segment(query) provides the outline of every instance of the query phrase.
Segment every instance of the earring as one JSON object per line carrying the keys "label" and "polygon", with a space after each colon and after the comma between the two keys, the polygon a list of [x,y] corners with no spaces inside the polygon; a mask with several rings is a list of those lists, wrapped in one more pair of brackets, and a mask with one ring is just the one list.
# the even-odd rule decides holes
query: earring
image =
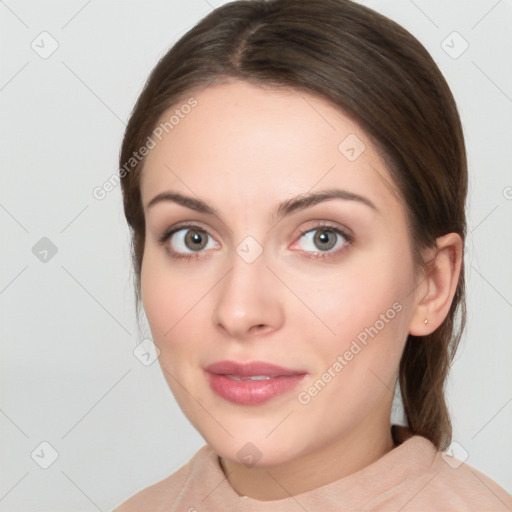
{"label": "earring", "polygon": [[[429,292],[428,294],[424,299],[424,303],[426,303],[431,294]],[[428,320],[429,319],[425,318],[424,323],[426,325],[428,324]],[[428,304],[427,306],[427,317],[428,315]]]}

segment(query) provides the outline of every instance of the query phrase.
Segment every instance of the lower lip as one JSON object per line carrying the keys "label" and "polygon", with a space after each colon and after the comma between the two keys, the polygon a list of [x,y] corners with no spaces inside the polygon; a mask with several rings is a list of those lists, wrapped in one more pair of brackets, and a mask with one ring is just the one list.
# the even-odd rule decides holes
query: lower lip
{"label": "lower lip", "polygon": [[249,380],[234,380],[222,375],[216,374],[206,371],[206,373],[211,389],[221,397],[233,403],[247,405],[256,405],[261,404],[296,387],[304,378],[305,374],[289,376],[274,377],[266,380],[257,380],[253,381]]}

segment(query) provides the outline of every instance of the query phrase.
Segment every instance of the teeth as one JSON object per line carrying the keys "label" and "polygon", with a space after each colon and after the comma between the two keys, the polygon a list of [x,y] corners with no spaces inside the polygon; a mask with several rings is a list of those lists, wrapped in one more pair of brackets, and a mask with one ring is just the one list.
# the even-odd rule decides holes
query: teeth
{"label": "teeth", "polygon": [[271,379],[271,377],[262,375],[243,377],[235,375],[224,375],[227,377],[233,380],[250,380],[254,381],[265,380]]}

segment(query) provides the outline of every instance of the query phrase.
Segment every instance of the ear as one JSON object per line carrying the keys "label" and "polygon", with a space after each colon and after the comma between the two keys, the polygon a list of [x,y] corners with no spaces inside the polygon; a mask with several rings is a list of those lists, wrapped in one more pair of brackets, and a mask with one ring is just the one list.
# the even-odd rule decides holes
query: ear
{"label": "ear", "polygon": [[[449,312],[459,279],[463,255],[463,243],[461,237],[456,233],[450,233],[436,239],[436,249],[430,251],[433,255],[428,263],[428,271],[417,288],[414,309],[409,326],[409,333],[416,336],[425,336],[436,330],[442,323]],[[424,324],[426,319],[428,323]]]}

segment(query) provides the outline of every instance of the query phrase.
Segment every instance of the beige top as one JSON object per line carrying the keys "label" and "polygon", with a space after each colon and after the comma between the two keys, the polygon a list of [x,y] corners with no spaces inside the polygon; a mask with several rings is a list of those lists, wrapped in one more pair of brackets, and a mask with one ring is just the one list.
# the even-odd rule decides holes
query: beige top
{"label": "beige top", "polygon": [[395,512],[470,511],[512,511],[512,496],[496,483],[469,465],[451,457],[443,456],[427,438],[413,434],[405,427],[393,425],[391,430],[396,447],[375,462],[356,472],[324,486],[284,499],[269,501],[262,501],[239,495],[226,479],[217,455],[210,446],[206,445],[199,449],[189,462],[167,478],[141,491],[121,504],[114,512],[203,512],[207,511],[266,512],[391,511]]}

